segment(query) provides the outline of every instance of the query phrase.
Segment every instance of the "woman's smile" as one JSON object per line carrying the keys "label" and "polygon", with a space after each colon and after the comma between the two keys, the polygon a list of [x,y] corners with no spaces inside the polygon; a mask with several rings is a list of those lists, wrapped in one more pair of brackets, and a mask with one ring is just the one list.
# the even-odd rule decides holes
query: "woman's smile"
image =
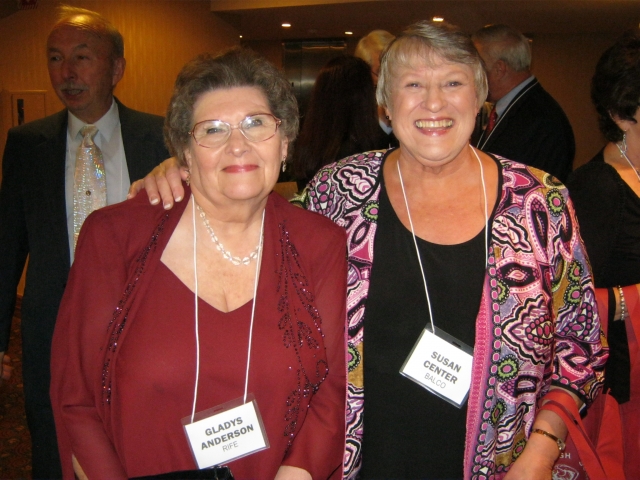
{"label": "woman's smile", "polygon": [[246,164],[244,165],[231,165],[223,168],[224,172],[233,174],[238,173],[246,173],[254,171],[258,169],[258,165],[252,164]]}
{"label": "woman's smile", "polygon": [[417,128],[423,131],[423,133],[434,134],[443,133],[447,130],[453,127],[454,123],[453,119],[421,119],[414,122],[414,123]]}

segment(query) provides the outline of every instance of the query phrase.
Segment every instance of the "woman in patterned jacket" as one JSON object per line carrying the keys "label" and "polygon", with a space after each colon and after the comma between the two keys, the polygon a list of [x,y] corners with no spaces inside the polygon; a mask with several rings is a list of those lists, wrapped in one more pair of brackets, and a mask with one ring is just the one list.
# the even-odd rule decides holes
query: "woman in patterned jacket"
{"label": "woman in patterned jacket", "polygon": [[[483,65],[467,36],[446,25],[419,23],[409,28],[383,54],[377,97],[392,121],[400,148],[354,155],[320,170],[301,199],[306,208],[326,215],[348,231],[349,265],[348,291],[349,371],[345,476],[365,478],[550,478],[568,429],[558,415],[540,408],[551,391],[555,399],[588,406],[600,390],[606,353],[602,344],[590,270],[566,188],[550,175],[516,162],[482,153],[469,145],[474,119],[488,92]],[[441,338],[454,346],[453,354],[442,354]],[[464,372],[467,360],[469,377],[465,386]]]}
{"label": "woman in patterned jacket", "polygon": [[[574,408],[590,405],[601,389],[607,349],[603,347],[590,270],[566,188],[549,174],[513,161],[483,153],[468,145],[476,115],[487,95],[487,79],[482,63],[469,38],[450,26],[423,22],[410,27],[389,46],[382,59],[377,97],[386,110],[400,144],[398,149],[357,154],[322,168],[298,200],[304,207],[325,215],[347,230],[349,263],[347,310],[349,361],[345,478],[463,478],[550,479],[568,429],[551,407]],[[181,190],[166,188],[177,175],[175,167],[156,185],[153,175],[146,179],[149,196],[168,205]]]}

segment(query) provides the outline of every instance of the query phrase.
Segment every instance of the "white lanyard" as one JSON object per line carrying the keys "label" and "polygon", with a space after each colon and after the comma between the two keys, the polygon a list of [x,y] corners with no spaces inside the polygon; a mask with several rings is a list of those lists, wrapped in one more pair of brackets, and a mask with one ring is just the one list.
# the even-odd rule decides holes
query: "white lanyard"
{"label": "white lanyard", "polygon": [[[470,389],[473,358],[473,350],[447,333],[435,328],[427,284],[418,246],[401,173],[399,161],[397,167],[410,226],[423,280],[430,318],[431,330],[425,327],[409,355],[400,369],[400,373],[446,401],[460,409],[464,404]],[[475,150],[470,147],[478,160],[484,197],[485,229],[485,270],[488,262],[488,209],[483,167],[479,157]]]}
{"label": "white lanyard", "polygon": [[[194,278],[195,282],[194,292],[195,316],[196,358],[196,377],[195,381],[191,419],[191,423],[193,423],[196,409],[199,376],[200,362],[199,322],[198,295],[197,256],[196,250],[197,242],[195,203],[195,199],[192,193],[191,199],[192,201],[192,215],[193,235],[194,239],[193,250]],[[256,268],[254,284],[254,291],[250,325],[248,348],[243,403],[247,401],[248,382],[251,351],[252,335],[257,297],[257,289],[262,258],[264,231],[265,209],[262,214],[262,220],[260,233],[259,252],[256,264]]]}
{"label": "white lanyard", "polygon": [[[397,167],[402,191],[412,235],[421,272],[429,311],[432,332],[436,331],[434,326],[432,310],[427,284],[426,278],[417,242],[404,185],[400,167],[400,163],[398,159]],[[480,167],[480,173],[484,199],[484,208],[485,224],[484,228],[485,244],[485,269],[488,264],[488,206],[486,190],[483,167],[482,163],[476,151],[477,150],[470,146],[477,159]]]}

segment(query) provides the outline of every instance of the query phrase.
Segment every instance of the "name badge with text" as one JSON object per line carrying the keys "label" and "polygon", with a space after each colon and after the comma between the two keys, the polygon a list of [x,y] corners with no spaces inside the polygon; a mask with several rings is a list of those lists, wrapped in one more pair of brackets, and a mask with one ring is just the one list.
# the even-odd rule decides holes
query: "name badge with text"
{"label": "name badge with text", "polygon": [[463,406],[466,400],[470,389],[473,358],[473,349],[444,332],[436,328],[436,334],[425,328],[402,367],[400,373],[419,384],[431,392],[459,408]]}
{"label": "name badge with text", "polygon": [[255,398],[251,397],[245,404],[241,398],[198,413],[194,417],[194,422],[190,423],[192,418],[187,415],[182,421],[186,436],[198,468],[200,469],[221,465],[256,452],[269,448],[268,439],[259,412]]}

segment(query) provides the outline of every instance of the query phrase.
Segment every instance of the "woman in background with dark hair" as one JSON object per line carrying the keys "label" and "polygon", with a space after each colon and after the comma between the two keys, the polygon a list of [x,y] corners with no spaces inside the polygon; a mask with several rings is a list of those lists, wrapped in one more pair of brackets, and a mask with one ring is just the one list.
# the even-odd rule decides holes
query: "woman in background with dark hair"
{"label": "woman in background with dark hair", "polygon": [[369,65],[364,61],[349,54],[331,59],[322,69],[317,77],[303,126],[296,145],[293,158],[293,172],[298,184],[299,190],[303,188],[319,169],[328,164],[352,154],[377,149],[387,148],[377,118],[377,109],[374,86]]}
{"label": "woman in background with dark hair", "polygon": [[[580,224],[581,232],[592,266],[602,324],[608,327],[610,354],[606,369],[603,402],[605,405],[598,447],[601,458],[623,466],[627,478],[637,478],[640,467],[640,358],[638,350],[638,340],[640,332],[640,301],[638,290],[640,283],[640,123],[640,29],[635,29],[626,33],[601,56],[592,81],[591,96],[599,117],[599,126],[608,143],[592,160],[575,171],[569,179],[568,184]],[[595,410],[589,414],[588,420],[599,422]],[[603,451],[603,443],[611,440]],[[614,478],[624,478],[621,473]]]}

